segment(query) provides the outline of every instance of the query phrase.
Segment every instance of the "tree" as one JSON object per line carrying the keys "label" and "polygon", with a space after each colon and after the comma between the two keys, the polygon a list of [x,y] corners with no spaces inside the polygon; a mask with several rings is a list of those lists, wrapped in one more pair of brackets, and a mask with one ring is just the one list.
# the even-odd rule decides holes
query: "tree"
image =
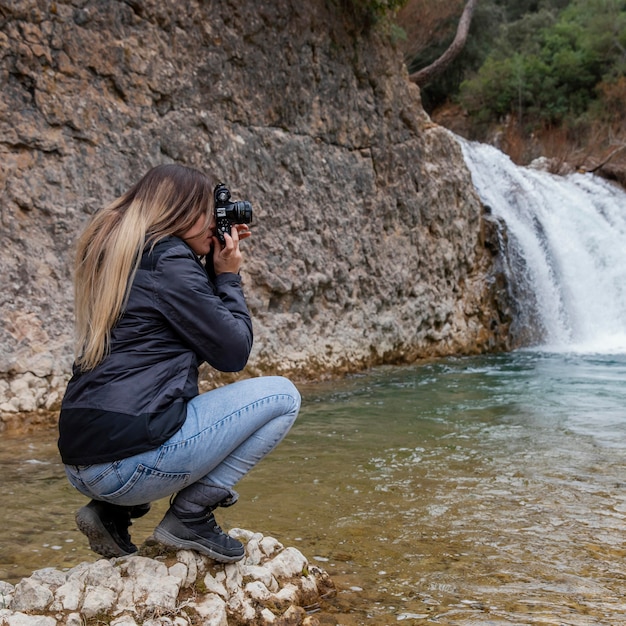
{"label": "tree", "polygon": [[476,75],[462,83],[459,99],[470,114],[480,119],[500,119],[509,114],[515,114],[519,123],[524,115],[525,123],[536,128],[571,123],[588,115],[591,105],[600,96],[599,85],[613,85],[626,71],[626,0],[575,0],[558,14],[546,10],[527,15],[504,28],[500,39],[495,42],[491,53]]}
{"label": "tree", "polygon": [[465,45],[469,31],[473,14],[479,0],[468,0],[463,11],[459,22],[454,40],[443,54],[431,64],[424,68],[410,74],[409,78],[419,86],[422,87],[444,72],[445,70],[459,54]]}

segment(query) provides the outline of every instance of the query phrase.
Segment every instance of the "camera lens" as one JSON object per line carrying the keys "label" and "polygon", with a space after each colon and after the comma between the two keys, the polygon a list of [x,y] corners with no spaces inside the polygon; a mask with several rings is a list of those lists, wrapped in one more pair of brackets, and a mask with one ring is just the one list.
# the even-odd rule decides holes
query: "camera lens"
{"label": "camera lens", "polygon": [[246,201],[238,201],[233,203],[232,207],[233,211],[233,216],[236,223],[245,224],[250,223],[252,219],[252,207],[250,202]]}

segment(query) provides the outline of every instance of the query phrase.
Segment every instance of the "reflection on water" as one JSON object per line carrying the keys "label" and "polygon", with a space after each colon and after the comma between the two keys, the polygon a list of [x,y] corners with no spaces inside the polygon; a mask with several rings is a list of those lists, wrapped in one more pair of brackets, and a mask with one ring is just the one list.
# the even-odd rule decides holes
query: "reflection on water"
{"label": "reflection on water", "polygon": [[[626,491],[624,487],[626,460],[626,358],[520,352],[510,355],[443,360],[407,368],[384,368],[337,383],[304,387],[302,415],[282,446],[240,483],[241,502],[217,516],[227,526],[241,526],[275,536],[330,572],[340,591],[321,620],[325,624],[573,624],[626,624]],[[73,522],[73,513],[85,500],[67,485],[56,452],[53,432],[38,438],[0,441],[0,463],[3,479],[3,524],[0,530],[0,579],[14,581],[43,566],[67,567],[94,557]],[[168,504],[161,502],[132,528],[136,543],[148,536]]]}

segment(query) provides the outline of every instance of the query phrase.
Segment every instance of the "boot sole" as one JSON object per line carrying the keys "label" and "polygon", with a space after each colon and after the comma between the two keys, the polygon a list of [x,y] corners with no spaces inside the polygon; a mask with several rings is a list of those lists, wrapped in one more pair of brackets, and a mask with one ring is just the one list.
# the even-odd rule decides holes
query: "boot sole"
{"label": "boot sole", "polygon": [[229,556],[215,551],[208,547],[195,541],[182,539],[175,536],[162,528],[157,527],[153,534],[154,538],[162,544],[172,548],[193,550],[201,553],[209,557],[218,562],[225,563],[235,562],[241,560],[245,555],[245,551],[240,555]]}
{"label": "boot sole", "polygon": [[137,551],[129,552],[125,551],[116,543],[102,523],[99,517],[94,511],[87,507],[82,507],[77,513],[75,518],[77,526],[82,533],[88,538],[91,549],[98,554],[107,558],[111,558],[125,556],[135,553]]}

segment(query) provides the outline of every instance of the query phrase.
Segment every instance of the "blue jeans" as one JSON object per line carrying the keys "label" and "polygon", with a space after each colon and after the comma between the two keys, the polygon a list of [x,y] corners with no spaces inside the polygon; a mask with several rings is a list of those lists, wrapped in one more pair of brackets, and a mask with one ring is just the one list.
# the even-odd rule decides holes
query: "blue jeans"
{"label": "blue jeans", "polygon": [[156,449],[113,462],[82,466],[66,465],[65,470],[70,483],[83,494],[91,498],[119,505],[130,506],[147,503],[186,490],[191,508],[214,505],[225,497],[237,497],[231,488],[281,441],[294,423],[300,407],[300,393],[288,379],[276,375],[243,380],[202,394],[189,401],[186,420],[180,430]]}

